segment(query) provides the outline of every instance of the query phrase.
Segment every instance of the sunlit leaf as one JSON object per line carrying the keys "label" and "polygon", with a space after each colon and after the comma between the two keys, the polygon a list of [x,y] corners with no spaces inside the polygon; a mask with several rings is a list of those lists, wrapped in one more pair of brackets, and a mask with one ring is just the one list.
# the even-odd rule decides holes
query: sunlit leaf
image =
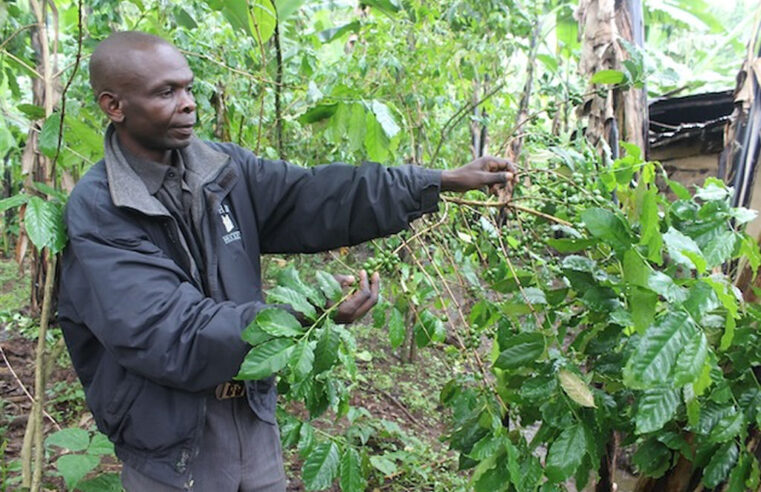
{"label": "sunlit leaf", "polygon": [[360,22],[356,20],[338,27],[328,29],[321,31],[317,34],[318,38],[324,43],[330,42],[337,38],[339,38],[345,34],[351,32],[358,32],[360,26]]}
{"label": "sunlit leaf", "polygon": [[389,340],[392,348],[398,348],[403,343],[406,336],[406,329],[403,316],[396,308],[392,308],[390,314],[388,323],[389,335]]}
{"label": "sunlit leaf", "polygon": [[334,302],[339,301],[343,295],[341,286],[334,276],[322,270],[318,270],[316,273],[316,278],[319,286],[326,298],[327,298]]}
{"label": "sunlit leaf", "polygon": [[313,367],[314,359],[314,352],[309,342],[305,340],[299,343],[294,349],[291,355],[290,363],[290,367],[298,379],[303,379],[310,373]]}
{"label": "sunlit leaf", "polygon": [[624,81],[626,77],[624,73],[618,70],[607,69],[605,70],[601,70],[597,72],[591,77],[590,82],[593,84],[618,84]]}
{"label": "sunlit leaf", "polygon": [[384,162],[390,157],[389,148],[389,140],[383,128],[372,111],[368,111],[365,115],[365,128],[364,145],[369,159],[378,162]]}
{"label": "sunlit leaf", "polygon": [[390,139],[399,133],[400,129],[388,107],[383,103],[373,99],[371,106],[372,111],[375,115],[378,122],[381,126],[386,136]]}
{"label": "sunlit leaf", "polygon": [[331,368],[335,363],[338,356],[338,351],[340,343],[340,336],[336,330],[327,325],[323,330],[322,334],[318,340],[315,350],[314,372],[317,374]]}
{"label": "sunlit leaf", "polygon": [[558,373],[558,377],[561,386],[570,399],[584,407],[596,408],[593,395],[587,384],[577,375],[565,369],[561,369]]}
{"label": "sunlit leaf", "polygon": [[286,21],[289,17],[299,10],[306,0],[275,0],[275,4],[277,11],[278,17],[278,21],[282,22]]}
{"label": "sunlit leaf", "polygon": [[697,331],[686,345],[678,357],[674,371],[674,386],[680,386],[689,383],[697,379],[708,355],[708,343],[704,333],[701,331]]}
{"label": "sunlit leaf", "polygon": [[400,0],[364,0],[363,3],[372,7],[374,7],[388,14],[392,14],[397,12],[401,9]]}
{"label": "sunlit leaf", "polygon": [[45,446],[55,446],[72,451],[83,451],[88,448],[90,441],[90,437],[89,432],[83,429],[73,427],[71,428],[65,428],[52,434],[45,439]]}
{"label": "sunlit leaf", "polygon": [[707,263],[700,249],[694,240],[678,231],[672,227],[663,236],[664,242],[671,256],[674,261],[689,268],[696,268],[699,273],[705,272]]}
{"label": "sunlit leaf", "polygon": [[31,104],[19,104],[16,108],[29,118],[33,120],[41,119],[45,117],[45,109],[39,106]]}
{"label": "sunlit leaf", "polygon": [[68,490],[74,490],[76,484],[81,480],[100,463],[100,457],[87,454],[64,454],[56,460],[56,468],[65,481]]}
{"label": "sunlit leaf", "polygon": [[581,213],[581,217],[588,230],[595,236],[605,241],[617,250],[625,250],[631,246],[632,242],[632,237],[627,227],[623,221],[619,216],[608,210],[598,208],[586,209]]}
{"label": "sunlit leaf", "polygon": [[24,216],[24,224],[28,235],[33,244],[40,249],[48,247],[54,254],[62,251],[66,243],[66,234],[63,219],[63,210],[62,205],[33,196],[29,198]]}

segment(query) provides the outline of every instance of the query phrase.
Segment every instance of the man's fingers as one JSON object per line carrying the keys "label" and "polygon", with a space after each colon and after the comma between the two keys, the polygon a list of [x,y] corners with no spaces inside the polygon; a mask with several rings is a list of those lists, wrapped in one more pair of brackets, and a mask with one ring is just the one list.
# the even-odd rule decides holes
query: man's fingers
{"label": "man's fingers", "polygon": [[369,293],[369,288],[368,277],[367,273],[363,268],[359,273],[359,281],[358,292],[365,292]]}
{"label": "man's fingers", "polygon": [[338,281],[342,288],[344,288],[354,284],[356,281],[355,277],[351,275],[336,274],[335,273],[334,278]]}
{"label": "man's fingers", "polygon": [[379,292],[380,280],[380,276],[378,272],[374,272],[372,276],[370,284],[372,294],[373,293],[377,298],[377,296]]}
{"label": "man's fingers", "polygon": [[493,156],[487,156],[488,161],[487,165],[487,169],[491,172],[507,171],[510,172],[515,173],[515,168],[513,163],[507,159],[502,158]]}
{"label": "man's fingers", "polygon": [[515,178],[515,174],[511,172],[486,172],[484,178],[485,184],[489,186],[509,186],[514,182]]}
{"label": "man's fingers", "polygon": [[375,271],[370,280],[369,295],[362,305],[356,310],[355,320],[361,318],[377,304],[379,296],[380,275]]}
{"label": "man's fingers", "polygon": [[365,315],[377,302],[379,294],[379,283],[380,276],[376,271],[368,281],[368,276],[366,271],[363,270],[359,272],[359,289],[340,305],[335,320],[341,323],[349,323],[355,321]]}

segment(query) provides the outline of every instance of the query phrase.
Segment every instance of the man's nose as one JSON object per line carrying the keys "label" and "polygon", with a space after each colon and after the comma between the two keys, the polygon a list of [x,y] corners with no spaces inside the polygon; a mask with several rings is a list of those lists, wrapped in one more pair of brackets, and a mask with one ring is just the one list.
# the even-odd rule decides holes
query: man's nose
{"label": "man's nose", "polygon": [[191,91],[190,90],[186,90],[182,92],[179,108],[181,112],[190,113],[195,111],[196,107],[195,100]]}

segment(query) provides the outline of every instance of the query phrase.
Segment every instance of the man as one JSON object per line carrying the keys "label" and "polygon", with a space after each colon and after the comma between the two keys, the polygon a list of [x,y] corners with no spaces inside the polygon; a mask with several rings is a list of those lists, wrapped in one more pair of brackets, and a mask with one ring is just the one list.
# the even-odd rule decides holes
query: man
{"label": "man", "polygon": [[[97,102],[110,121],[104,142],[105,158],[90,169],[71,194],[66,212],[69,240],[62,262],[59,317],[69,350],[98,428],[110,438],[124,464],[122,480],[126,490],[281,491],[286,487],[275,414],[276,395],[272,380],[241,383],[231,382],[249,348],[239,335],[264,305],[260,275],[260,253],[314,252],[357,243],[399,231],[420,215],[436,210],[439,190],[458,191],[512,183],[511,164],[498,158],[479,159],[459,169],[441,172],[414,167],[386,168],[373,163],[357,167],[338,164],[306,169],[280,161],[266,161],[235,145],[203,142],[193,136],[196,106],[192,94],[193,75],[182,53],[163,39],[136,31],[113,34],[96,48],[90,62],[90,78]],[[377,301],[379,280],[361,271],[358,291],[337,308],[336,321],[347,324],[362,317]]]}

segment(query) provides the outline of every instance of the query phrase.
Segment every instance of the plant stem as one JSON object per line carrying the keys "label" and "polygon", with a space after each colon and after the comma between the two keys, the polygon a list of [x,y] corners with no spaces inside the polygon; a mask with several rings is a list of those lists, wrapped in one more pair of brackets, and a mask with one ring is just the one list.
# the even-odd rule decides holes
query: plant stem
{"label": "plant stem", "polygon": [[281,103],[281,98],[283,71],[283,65],[279,27],[279,19],[276,23],[273,36],[276,52],[277,69],[276,74],[275,99],[276,121],[276,133],[278,154],[279,158],[285,160],[286,157],[283,151],[283,123]]}
{"label": "plant stem", "polygon": [[454,197],[444,196],[440,197],[444,201],[462,205],[466,205],[478,207],[490,207],[499,208],[508,207],[520,211],[534,215],[565,226],[572,227],[574,224],[559,218],[530,208],[515,204],[511,201],[504,202],[496,201],[480,201],[468,200]]}
{"label": "plant stem", "polygon": [[50,320],[56,273],[57,256],[49,251],[46,263],[46,273],[43,303],[35,363],[35,402],[32,417],[36,425],[35,440],[34,471],[31,490],[38,491],[41,483],[44,457],[42,416],[45,400],[45,386],[46,382],[45,367],[45,355],[46,335]]}

